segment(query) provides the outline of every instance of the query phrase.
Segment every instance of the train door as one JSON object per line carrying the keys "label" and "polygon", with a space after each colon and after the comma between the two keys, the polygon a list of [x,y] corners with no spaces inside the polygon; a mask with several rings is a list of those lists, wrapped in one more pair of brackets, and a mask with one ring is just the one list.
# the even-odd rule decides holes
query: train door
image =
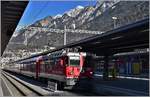
{"label": "train door", "polygon": [[36,72],[35,77],[36,78],[38,78],[40,73],[40,70],[41,60],[37,60],[36,63],[36,69],[35,74]]}

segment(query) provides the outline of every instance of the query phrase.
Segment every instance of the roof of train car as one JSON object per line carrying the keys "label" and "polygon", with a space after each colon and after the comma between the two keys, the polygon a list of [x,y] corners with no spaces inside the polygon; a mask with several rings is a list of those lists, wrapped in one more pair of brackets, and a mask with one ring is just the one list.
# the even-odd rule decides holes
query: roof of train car
{"label": "roof of train car", "polygon": [[21,61],[22,62],[17,62],[20,64],[28,64],[30,62],[31,63],[32,62],[36,62],[37,58],[38,57],[34,57],[34,58],[29,59]]}
{"label": "roof of train car", "polygon": [[42,56],[34,57],[33,58],[25,60],[18,62],[20,64],[28,64],[34,62],[35,62],[40,59],[41,60],[48,60],[50,58],[46,55]]}

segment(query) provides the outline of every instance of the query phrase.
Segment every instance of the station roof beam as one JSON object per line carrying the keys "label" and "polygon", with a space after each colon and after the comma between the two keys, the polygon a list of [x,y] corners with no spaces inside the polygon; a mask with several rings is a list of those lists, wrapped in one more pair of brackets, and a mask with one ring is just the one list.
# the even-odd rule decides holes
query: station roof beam
{"label": "station roof beam", "polygon": [[26,7],[28,3],[28,1],[1,1],[1,47],[0,51],[1,51],[0,53],[1,57],[5,49],[7,44],[8,44],[9,40],[13,34],[13,33],[15,30],[19,21],[21,18]]}

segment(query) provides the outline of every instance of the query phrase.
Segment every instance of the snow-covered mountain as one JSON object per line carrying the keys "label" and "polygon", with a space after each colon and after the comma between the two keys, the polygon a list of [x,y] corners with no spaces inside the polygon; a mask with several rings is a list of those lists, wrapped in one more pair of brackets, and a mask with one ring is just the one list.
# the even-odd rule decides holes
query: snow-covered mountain
{"label": "snow-covered mountain", "polygon": [[80,6],[75,7],[75,8],[65,12],[62,15],[60,14],[57,15],[52,17],[50,16],[35,22],[36,23],[34,23],[30,26],[44,27],[55,28],[60,29],[64,29],[64,25],[65,26],[70,29],[74,28],[72,24],[73,24],[78,27],[79,26],[83,24],[86,20],[87,19],[88,19],[90,15],[94,12],[95,8],[91,6],[87,6],[85,7],[78,5]]}
{"label": "snow-covered mountain", "polygon": [[57,15],[53,17],[54,19],[59,18],[63,17],[62,16],[61,14],[57,14]]}
{"label": "snow-covered mountain", "polygon": [[76,17],[84,8],[84,7],[79,5],[78,7],[77,5],[77,7],[66,12],[64,13],[71,17]]}

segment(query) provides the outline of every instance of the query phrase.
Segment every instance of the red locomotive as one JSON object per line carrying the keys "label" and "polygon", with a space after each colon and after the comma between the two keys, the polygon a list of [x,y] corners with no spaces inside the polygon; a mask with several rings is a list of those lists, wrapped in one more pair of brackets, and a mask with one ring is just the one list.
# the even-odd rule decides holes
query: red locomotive
{"label": "red locomotive", "polygon": [[49,55],[37,57],[37,58],[28,59],[20,62],[19,69],[20,69],[19,73],[21,73],[25,75],[32,76],[38,79],[43,78],[45,78],[52,81],[57,82],[62,86],[70,86],[75,85],[77,81],[81,78],[91,78],[92,76],[93,71],[92,62],[90,58],[92,58],[91,56],[86,54],[87,53],[79,52],[72,52],[65,50],[60,50],[62,51],[57,51],[49,54]]}

